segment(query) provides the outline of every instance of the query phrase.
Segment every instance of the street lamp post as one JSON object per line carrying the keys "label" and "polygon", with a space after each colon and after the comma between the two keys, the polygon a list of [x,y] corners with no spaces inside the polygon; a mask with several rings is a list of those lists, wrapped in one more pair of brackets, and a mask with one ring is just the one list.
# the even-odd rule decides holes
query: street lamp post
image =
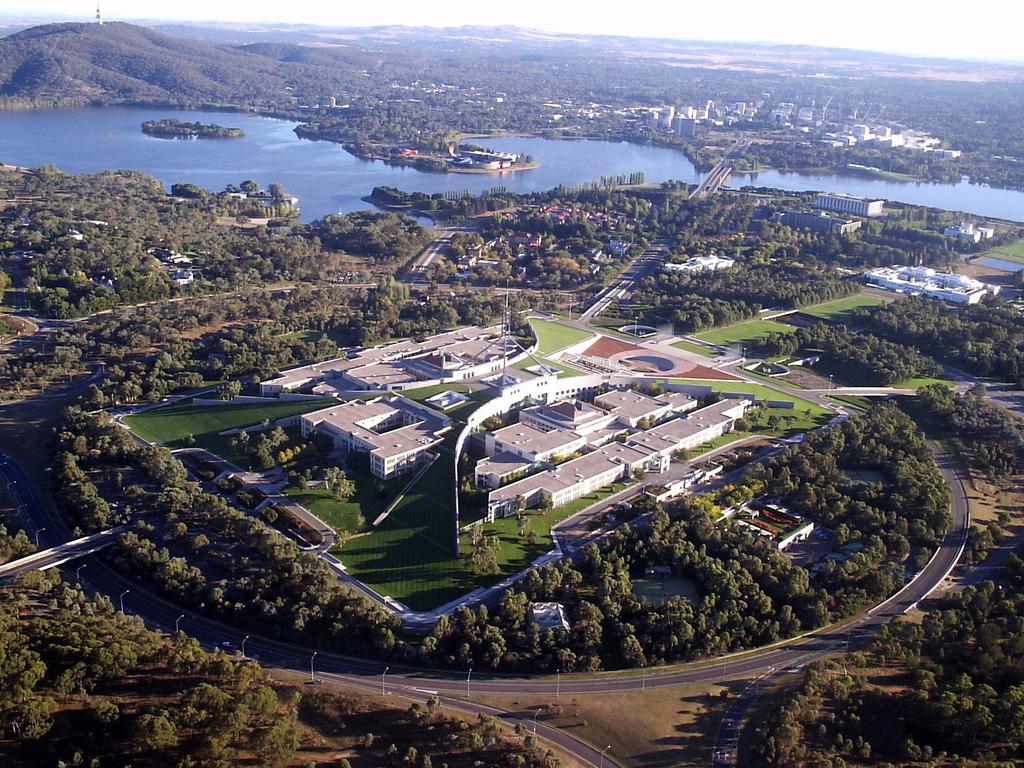
{"label": "street lamp post", "polygon": [[314,667],[314,662],[317,655],[319,651],[314,651],[311,657],[310,666],[310,670],[311,682],[315,682]]}
{"label": "street lamp post", "polygon": [[467,698],[470,694],[470,683],[472,671],[473,671],[471,667],[468,670],[466,682],[466,692]]}
{"label": "street lamp post", "polygon": [[38,529],[35,533],[35,544],[37,550],[40,545],[40,534],[48,529],[45,528],[47,527],[43,527]]}
{"label": "street lamp post", "polygon": [[246,658],[245,647],[246,643],[250,637],[250,635],[246,635],[243,639],[241,643],[241,654],[243,658]]}
{"label": "street lamp post", "polygon": [[80,575],[83,568],[87,567],[87,564],[83,564],[77,567],[76,568],[76,581],[80,581],[81,580],[81,576]]}
{"label": "street lamp post", "polygon": [[607,745],[601,752],[600,755],[600,761],[599,768],[603,768],[604,762],[604,756],[607,751],[611,749],[611,745]]}
{"label": "street lamp post", "polygon": [[832,390],[833,382],[833,378],[834,374],[829,373],[829,379],[828,394],[830,395]]}
{"label": "street lamp post", "polygon": [[538,707],[533,718],[533,733],[536,737],[537,727],[537,719],[539,714],[543,707]]}
{"label": "street lamp post", "polygon": [[386,666],[382,673],[382,695],[386,695],[386,687],[385,689],[386,681],[386,675],[390,668]]}
{"label": "street lamp post", "polygon": [[180,631],[180,621],[185,618],[185,614],[181,614],[180,616],[176,618],[175,623],[175,635]]}
{"label": "street lamp post", "polygon": [[556,698],[559,698],[560,694],[560,670],[556,670]]}
{"label": "street lamp post", "polygon": [[129,594],[130,590],[124,590],[119,597],[120,611],[123,615],[125,613],[124,604],[124,599],[125,595]]}

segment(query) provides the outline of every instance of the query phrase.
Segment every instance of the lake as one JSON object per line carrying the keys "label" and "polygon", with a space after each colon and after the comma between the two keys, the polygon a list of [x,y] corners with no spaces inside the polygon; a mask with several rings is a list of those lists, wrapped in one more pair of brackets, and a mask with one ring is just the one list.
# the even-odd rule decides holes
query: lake
{"label": "lake", "polygon": [[[602,176],[644,171],[648,181],[676,180],[695,184],[701,176],[682,152],[672,149],[619,142],[589,141],[562,141],[512,136],[478,141],[491,148],[530,154],[542,165],[538,169],[500,174],[435,174],[358,159],[337,144],[299,139],[293,131],[294,123],[245,114],[120,107],[101,107],[0,113],[0,162],[32,167],[51,163],[67,173],[95,172],[119,167],[147,172],[165,184],[189,182],[215,191],[251,178],[265,186],[275,181],[300,199],[303,220],[370,207],[362,199],[376,186],[384,185],[428,193],[458,191],[480,192],[500,185],[514,192],[545,191],[561,184],[574,185],[598,180]],[[814,190],[846,192],[1018,220],[1024,219],[1024,193],[965,184],[949,185],[881,181],[860,176],[784,174],[765,171],[752,178],[737,176],[732,185],[749,183],[791,190]],[[244,128],[246,136],[238,139],[168,140],[142,134],[141,122],[168,117]]]}

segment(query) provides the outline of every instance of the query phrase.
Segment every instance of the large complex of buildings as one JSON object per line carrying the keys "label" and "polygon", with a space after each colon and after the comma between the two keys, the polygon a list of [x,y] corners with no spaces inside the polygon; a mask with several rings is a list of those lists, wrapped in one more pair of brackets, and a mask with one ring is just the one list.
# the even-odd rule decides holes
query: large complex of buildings
{"label": "large complex of buildings", "polygon": [[[675,454],[707,442],[730,431],[749,405],[747,400],[725,400],[694,410],[697,401],[687,395],[678,393],[654,397],[627,390],[613,390],[595,397],[593,403],[566,401],[522,410],[519,422],[486,436],[487,457],[476,466],[476,485],[489,488],[487,518],[491,520],[513,514],[522,509],[547,503],[556,508],[640,471],[665,472]],[[580,454],[558,465],[553,459]]]}
{"label": "large complex of buildings", "polygon": [[441,436],[450,426],[450,418],[402,397],[392,396],[365,400],[352,400],[304,415],[299,419],[303,436],[320,434],[332,437],[335,449],[346,452],[368,453],[371,473],[378,478],[387,479],[413,470],[421,465],[430,455],[430,449],[441,442]]}
{"label": "large complex of buildings", "polygon": [[711,254],[706,256],[693,257],[682,263],[669,263],[664,265],[663,269],[667,272],[705,272],[714,271],[731,268],[735,265],[735,260],[730,258],[720,256],[716,254]]}
{"label": "large complex of buildings", "polygon": [[959,226],[945,228],[943,232],[944,236],[949,237],[954,237],[974,243],[978,243],[982,240],[989,239],[994,236],[994,229],[990,227],[978,226],[970,222],[962,222]]}
{"label": "large complex of buildings", "polygon": [[884,200],[872,200],[852,195],[828,193],[823,193],[818,195],[815,205],[821,209],[839,213],[867,217],[881,216],[884,212]]}
{"label": "large complex of buildings", "polygon": [[270,396],[285,392],[309,391],[327,395],[346,390],[400,390],[418,382],[443,382],[476,378],[501,371],[506,362],[515,362],[523,353],[516,341],[493,330],[471,326],[436,335],[423,340],[409,339],[358,350],[347,356],[284,371],[277,377],[260,383],[261,395]]}
{"label": "large complex of buildings", "polygon": [[821,213],[790,210],[774,214],[773,219],[791,227],[807,229],[818,233],[846,235],[855,231],[861,227],[862,221],[842,218]]}
{"label": "large complex of buildings", "polygon": [[975,279],[962,275],[938,273],[933,269],[924,267],[895,266],[877,268],[866,273],[865,278],[870,285],[900,293],[928,296],[953,303],[973,304],[979,302],[989,291],[994,295],[999,292],[999,287],[985,284]]}

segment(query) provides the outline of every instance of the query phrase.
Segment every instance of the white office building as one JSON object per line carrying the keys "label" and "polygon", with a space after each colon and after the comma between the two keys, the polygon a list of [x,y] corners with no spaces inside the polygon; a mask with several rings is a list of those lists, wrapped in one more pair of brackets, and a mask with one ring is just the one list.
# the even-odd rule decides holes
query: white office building
{"label": "white office building", "polygon": [[999,287],[986,284],[964,275],[938,273],[933,269],[924,267],[895,266],[877,268],[866,273],[865,278],[870,285],[899,293],[927,296],[952,303],[967,304],[977,304],[987,293],[998,294]]}
{"label": "white office building", "polygon": [[841,213],[867,217],[873,217],[883,215],[884,211],[884,200],[872,200],[852,195],[828,193],[822,193],[817,196],[816,207],[825,210]]}
{"label": "white office building", "polygon": [[982,240],[989,239],[994,236],[994,229],[990,227],[977,226],[970,222],[961,222],[959,226],[949,227],[945,228],[943,232],[944,236],[949,237],[954,237],[974,243],[978,243]]}

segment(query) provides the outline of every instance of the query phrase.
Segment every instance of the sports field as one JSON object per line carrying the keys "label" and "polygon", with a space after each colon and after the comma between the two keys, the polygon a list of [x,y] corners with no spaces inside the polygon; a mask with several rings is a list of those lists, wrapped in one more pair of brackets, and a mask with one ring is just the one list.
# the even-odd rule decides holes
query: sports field
{"label": "sports field", "polygon": [[1001,259],[1024,264],[1024,240],[1020,240],[1013,243],[997,247],[983,253],[982,256]]}
{"label": "sports field", "polygon": [[844,322],[857,308],[879,306],[886,302],[880,297],[862,293],[855,295],[805,308],[799,311],[803,314],[813,316],[829,322]]}
{"label": "sports field", "polygon": [[796,330],[792,327],[772,320],[758,319],[753,319],[694,335],[696,339],[720,346],[727,346],[735,344],[750,344],[776,332],[792,333]]}

